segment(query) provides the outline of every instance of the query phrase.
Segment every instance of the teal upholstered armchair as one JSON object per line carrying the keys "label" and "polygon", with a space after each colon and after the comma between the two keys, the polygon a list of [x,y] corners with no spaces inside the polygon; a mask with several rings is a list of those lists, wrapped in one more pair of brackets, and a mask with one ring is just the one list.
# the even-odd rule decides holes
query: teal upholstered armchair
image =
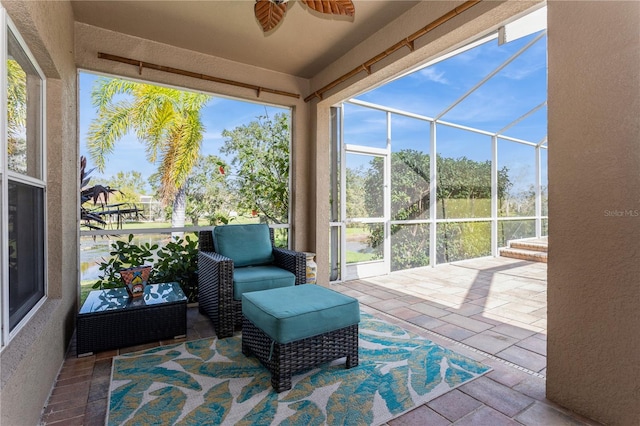
{"label": "teal upholstered armchair", "polygon": [[306,283],[306,257],[304,253],[274,247],[273,231],[265,224],[216,226],[212,231],[200,231],[199,236],[199,252],[198,263],[199,277],[198,292],[200,312],[206,315],[212,320],[218,339],[232,336],[235,328],[241,328],[242,324],[241,302],[243,293],[302,284]]}

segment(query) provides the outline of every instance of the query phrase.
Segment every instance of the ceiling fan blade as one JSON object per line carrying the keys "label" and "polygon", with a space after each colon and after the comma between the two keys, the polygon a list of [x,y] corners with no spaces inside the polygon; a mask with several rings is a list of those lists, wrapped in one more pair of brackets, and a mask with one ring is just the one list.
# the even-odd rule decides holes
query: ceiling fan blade
{"label": "ceiling fan blade", "polygon": [[322,13],[338,15],[344,15],[353,17],[355,14],[355,7],[352,0],[302,0],[308,7],[314,10]]}
{"label": "ceiling fan blade", "polygon": [[284,16],[287,10],[287,3],[285,2],[277,4],[269,0],[256,0],[254,7],[255,15],[262,27],[264,32],[268,32],[277,26]]}

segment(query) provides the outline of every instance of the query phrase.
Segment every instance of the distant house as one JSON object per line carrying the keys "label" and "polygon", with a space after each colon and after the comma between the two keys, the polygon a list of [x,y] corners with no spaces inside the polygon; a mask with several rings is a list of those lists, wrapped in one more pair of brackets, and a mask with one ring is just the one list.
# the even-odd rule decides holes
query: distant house
{"label": "distant house", "polygon": [[161,221],[165,219],[165,215],[160,202],[153,198],[153,196],[147,195],[140,195],[140,199],[139,203],[142,207],[144,220],[149,221]]}

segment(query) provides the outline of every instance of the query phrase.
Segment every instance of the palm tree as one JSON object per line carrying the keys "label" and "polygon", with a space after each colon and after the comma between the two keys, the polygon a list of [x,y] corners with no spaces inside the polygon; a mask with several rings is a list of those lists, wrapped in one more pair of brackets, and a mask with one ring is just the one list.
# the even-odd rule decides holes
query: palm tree
{"label": "palm tree", "polygon": [[24,130],[26,125],[27,111],[27,103],[26,74],[17,61],[10,59],[7,62],[7,125],[8,147],[8,153],[11,161],[13,156],[18,157],[20,153],[26,149],[26,140],[24,136]]}
{"label": "palm tree", "polygon": [[184,227],[185,215],[185,184],[189,175],[199,156],[204,127],[201,120],[201,110],[211,98],[207,95],[117,79],[100,78],[96,83],[91,94],[93,104],[97,109],[98,116],[90,125],[87,141],[89,153],[99,171],[104,171],[106,157],[114,151],[115,143],[132,130],[140,141],[146,144],[147,160],[157,165],[161,181],[159,193],[164,206],[173,202],[172,227]]}

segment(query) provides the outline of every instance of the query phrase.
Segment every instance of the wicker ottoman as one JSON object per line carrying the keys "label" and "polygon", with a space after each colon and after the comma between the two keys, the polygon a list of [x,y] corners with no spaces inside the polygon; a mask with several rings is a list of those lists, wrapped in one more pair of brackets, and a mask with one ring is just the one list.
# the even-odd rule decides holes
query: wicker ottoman
{"label": "wicker ottoman", "polygon": [[358,366],[358,324],[360,320],[359,304],[357,300],[326,288],[311,284],[297,286],[245,293],[242,300],[243,323],[242,336],[242,352],[246,355],[254,354],[272,374],[271,383],[276,392],[280,392],[291,389],[291,378],[293,374],[346,356],[346,369]]}

